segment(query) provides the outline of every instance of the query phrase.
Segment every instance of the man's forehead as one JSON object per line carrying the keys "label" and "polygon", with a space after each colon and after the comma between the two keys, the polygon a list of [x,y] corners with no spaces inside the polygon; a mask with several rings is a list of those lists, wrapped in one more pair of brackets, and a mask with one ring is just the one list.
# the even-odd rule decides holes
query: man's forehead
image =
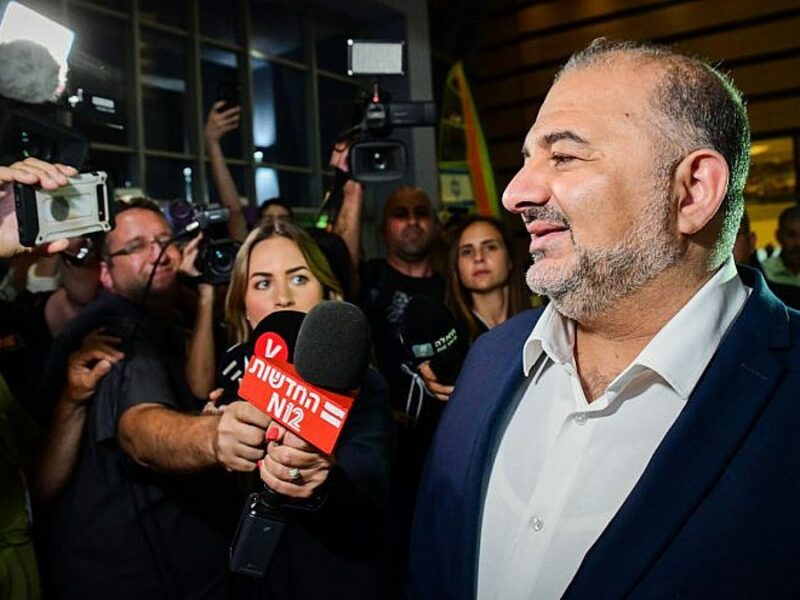
{"label": "man's forehead", "polygon": [[404,194],[393,197],[388,203],[388,208],[391,209],[399,207],[412,208],[422,207],[431,208],[431,204],[429,200],[423,196],[416,194]]}
{"label": "man's forehead", "polygon": [[164,233],[171,233],[170,229],[165,217],[147,209],[136,208],[132,208],[122,212],[116,216],[116,226],[109,234],[110,236],[117,237],[121,239],[128,239],[141,236],[157,236]]}
{"label": "man's forehead", "polygon": [[644,120],[650,121],[652,113],[650,96],[654,83],[659,77],[659,71],[646,65],[624,60],[566,71],[550,89],[525,140],[526,146],[535,145],[549,146],[556,141],[569,140],[579,143],[589,143],[592,130],[628,121],[638,125]]}

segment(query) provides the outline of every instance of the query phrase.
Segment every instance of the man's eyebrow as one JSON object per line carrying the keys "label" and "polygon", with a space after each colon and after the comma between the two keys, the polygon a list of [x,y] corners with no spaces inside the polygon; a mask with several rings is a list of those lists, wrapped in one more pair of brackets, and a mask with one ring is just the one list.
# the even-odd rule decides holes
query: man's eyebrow
{"label": "man's eyebrow", "polygon": [[587,145],[589,142],[573,131],[569,130],[560,130],[551,132],[543,136],[540,141],[540,145],[551,146],[560,141],[566,140],[575,142],[580,144]]}

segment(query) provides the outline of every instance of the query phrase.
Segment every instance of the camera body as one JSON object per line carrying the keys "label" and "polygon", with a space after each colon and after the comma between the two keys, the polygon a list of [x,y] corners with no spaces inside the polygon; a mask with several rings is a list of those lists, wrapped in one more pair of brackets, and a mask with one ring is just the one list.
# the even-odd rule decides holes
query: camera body
{"label": "camera body", "polygon": [[355,128],[357,141],[350,146],[348,161],[349,172],[354,179],[363,183],[377,183],[397,180],[404,176],[407,164],[407,149],[401,141],[386,138],[395,127],[433,126],[436,122],[436,105],[432,102],[382,103],[377,92],[365,108],[362,120]]}
{"label": "camera body", "polygon": [[32,186],[16,183],[14,189],[20,243],[25,246],[41,245],[59,239],[77,237],[90,233],[102,231],[107,232],[113,228],[113,219],[111,213],[107,183],[107,174],[103,172],[82,173],[70,179],[68,184],[52,191],[41,190]]}
{"label": "camera body", "polygon": [[201,274],[199,281],[213,285],[220,285],[227,284],[230,280],[235,259],[241,244],[231,239],[208,240],[202,243],[194,264],[197,269]]}

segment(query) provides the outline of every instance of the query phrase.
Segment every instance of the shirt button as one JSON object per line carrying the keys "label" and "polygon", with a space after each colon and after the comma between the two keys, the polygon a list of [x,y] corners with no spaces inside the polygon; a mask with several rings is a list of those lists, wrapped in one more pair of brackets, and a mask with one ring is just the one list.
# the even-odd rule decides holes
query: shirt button
{"label": "shirt button", "polygon": [[587,417],[585,413],[581,412],[574,415],[574,422],[578,425],[585,425],[587,420]]}
{"label": "shirt button", "polygon": [[538,516],[535,516],[530,519],[529,524],[530,529],[534,531],[534,532],[538,532],[542,530],[544,526],[544,522],[542,518]]}

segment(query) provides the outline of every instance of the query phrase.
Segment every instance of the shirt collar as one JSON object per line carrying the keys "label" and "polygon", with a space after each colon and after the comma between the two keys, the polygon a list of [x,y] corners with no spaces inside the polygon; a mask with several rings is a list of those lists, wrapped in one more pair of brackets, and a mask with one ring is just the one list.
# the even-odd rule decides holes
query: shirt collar
{"label": "shirt collar", "polygon": [[[743,284],[736,271],[732,256],[717,272],[658,333],[648,344],[639,355],[617,378],[609,387],[613,388],[618,381],[646,368],[656,373],[682,397],[688,398],[727,330],[742,308],[751,290]],[[523,346],[523,369],[526,377],[544,352],[552,362],[560,364],[571,364],[573,360],[575,329],[574,321],[561,315],[550,304],[546,308]]]}

